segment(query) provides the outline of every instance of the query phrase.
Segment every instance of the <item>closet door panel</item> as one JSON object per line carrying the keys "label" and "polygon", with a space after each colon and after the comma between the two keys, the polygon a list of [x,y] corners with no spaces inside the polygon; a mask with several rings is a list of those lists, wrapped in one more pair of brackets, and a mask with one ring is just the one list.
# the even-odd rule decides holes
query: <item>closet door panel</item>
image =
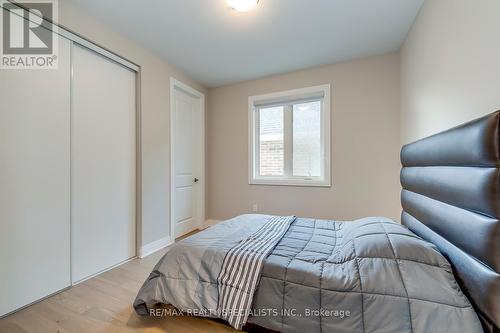
{"label": "closet door panel", "polygon": [[135,72],[75,43],[72,52],[72,66],[73,70],[72,83],[71,149],[72,177],[71,198],[72,220],[72,279],[75,283],[135,256],[135,119],[136,113],[135,92]]}
{"label": "closet door panel", "polygon": [[0,316],[10,312],[60,290],[70,285],[70,97],[70,42],[63,38],[59,38],[59,62],[58,69],[44,70],[0,70],[0,296]]}

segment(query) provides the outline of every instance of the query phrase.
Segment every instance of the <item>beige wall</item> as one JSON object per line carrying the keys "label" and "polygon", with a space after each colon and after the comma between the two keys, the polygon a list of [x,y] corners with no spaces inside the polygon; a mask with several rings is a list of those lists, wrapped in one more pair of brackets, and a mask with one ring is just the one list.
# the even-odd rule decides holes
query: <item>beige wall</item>
{"label": "beige wall", "polygon": [[402,142],[407,143],[494,111],[500,109],[500,20],[498,19],[500,11],[500,0],[427,0],[424,5],[401,51],[401,100],[402,104],[401,119]]}
{"label": "beige wall", "polygon": [[67,1],[59,1],[59,20],[62,25],[79,34],[119,54],[141,66],[142,154],[142,233],[141,237],[143,245],[168,236],[170,215],[169,211],[170,159],[169,137],[170,83],[170,77],[173,76],[196,89],[205,92],[205,88],[195,82],[178,70],[147,50],[116,33]]}
{"label": "beige wall", "polygon": [[[399,193],[400,104],[399,93],[399,54],[381,56],[330,65],[208,90],[207,133],[207,217],[213,219],[224,219],[250,211],[254,203],[259,204],[259,212],[277,214],[293,214],[312,217],[346,219],[380,215],[398,219],[400,214]],[[318,188],[248,185],[248,139],[247,128],[248,96],[316,85],[332,84],[332,168],[333,186],[329,188]]]}
{"label": "beige wall", "polygon": [[[383,215],[395,218],[399,217],[399,142],[407,143],[490,112],[500,108],[500,46],[498,42],[500,2],[496,0],[427,0],[402,48],[400,56],[394,54],[335,64],[213,89],[209,90],[207,117],[207,218],[220,219],[251,211],[252,204],[257,203],[261,212],[330,218],[349,219],[370,215]],[[332,168],[333,188],[279,187],[248,185],[247,148],[247,96],[321,84],[332,83]],[[60,1],[60,20],[63,25],[141,65],[142,69],[143,210],[142,214],[143,226],[142,243],[146,244],[169,235],[169,79],[171,75],[204,92],[204,88],[152,53],[109,29],[66,1]]]}

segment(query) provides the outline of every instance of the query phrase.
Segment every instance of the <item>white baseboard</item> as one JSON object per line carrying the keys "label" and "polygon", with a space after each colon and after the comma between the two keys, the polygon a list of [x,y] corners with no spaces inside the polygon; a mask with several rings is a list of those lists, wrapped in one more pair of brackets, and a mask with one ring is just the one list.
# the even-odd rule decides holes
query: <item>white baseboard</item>
{"label": "white baseboard", "polygon": [[168,236],[158,240],[145,245],[140,248],[138,256],[141,258],[143,258],[168,246],[173,243],[172,242],[170,236]]}
{"label": "white baseboard", "polygon": [[207,228],[217,224],[220,222],[221,222],[221,220],[209,219],[207,220],[206,220],[204,224],[204,228]]}

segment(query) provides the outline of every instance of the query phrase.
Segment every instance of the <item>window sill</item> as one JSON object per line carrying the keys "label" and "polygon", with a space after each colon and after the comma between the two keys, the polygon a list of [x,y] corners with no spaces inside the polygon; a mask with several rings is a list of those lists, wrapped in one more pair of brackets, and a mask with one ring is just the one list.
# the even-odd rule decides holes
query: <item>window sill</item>
{"label": "window sill", "polygon": [[284,180],[272,179],[249,179],[249,185],[256,185],[279,186],[288,186],[311,187],[325,187],[323,188],[331,187],[331,182],[327,181],[319,180],[311,180],[289,179]]}

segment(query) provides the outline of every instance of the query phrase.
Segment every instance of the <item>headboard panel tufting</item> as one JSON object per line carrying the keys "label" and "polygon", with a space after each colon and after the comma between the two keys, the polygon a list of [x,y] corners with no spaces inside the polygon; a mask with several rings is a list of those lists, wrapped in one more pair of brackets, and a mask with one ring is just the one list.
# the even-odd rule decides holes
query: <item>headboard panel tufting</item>
{"label": "headboard panel tufting", "polygon": [[401,152],[402,169],[401,174],[402,193],[401,198],[403,208],[402,223],[421,237],[435,244],[452,263],[456,277],[465,292],[480,314],[488,330],[498,329],[500,325],[500,174],[500,110],[484,117],[405,146]]}

